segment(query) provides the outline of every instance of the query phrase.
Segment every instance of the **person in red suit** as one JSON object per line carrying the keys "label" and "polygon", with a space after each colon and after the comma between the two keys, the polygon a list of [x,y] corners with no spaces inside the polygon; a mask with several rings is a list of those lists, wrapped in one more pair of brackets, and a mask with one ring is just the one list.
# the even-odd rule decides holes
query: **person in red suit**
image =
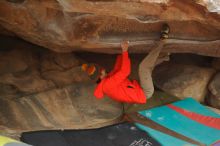
{"label": "person in red suit", "polygon": [[129,42],[124,40],[121,44],[122,53],[118,56],[114,68],[111,72],[107,74],[104,68],[101,68],[96,65],[84,65],[82,70],[86,70],[91,77],[97,77],[98,75],[97,85],[94,92],[94,96],[99,99],[104,97],[106,95],[111,98],[115,100],[120,102],[131,103],[137,103],[142,104],[146,103],[146,100],[151,97],[154,91],[154,88],[152,80],[152,71],[155,66],[156,65],[167,59],[167,58],[158,59],[159,55],[167,37],[168,38],[169,28],[167,24],[163,29],[160,39],[156,45],[152,50],[143,60],[139,66],[139,72],[138,70],[140,80],[140,84],[135,80],[129,80],[128,78],[130,74],[131,70],[131,63],[128,52]]}

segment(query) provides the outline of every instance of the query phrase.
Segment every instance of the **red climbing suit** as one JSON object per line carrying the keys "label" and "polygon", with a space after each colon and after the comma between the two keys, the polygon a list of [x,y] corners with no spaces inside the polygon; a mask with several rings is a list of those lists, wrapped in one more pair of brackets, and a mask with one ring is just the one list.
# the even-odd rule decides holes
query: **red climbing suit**
{"label": "red climbing suit", "polygon": [[94,95],[98,98],[103,98],[104,94],[105,94],[111,98],[120,102],[135,103],[146,103],[146,98],[142,89],[136,80],[130,81],[128,78],[128,77],[130,73],[130,61],[127,50],[121,54],[123,55],[118,55],[114,68],[97,86],[94,92]]}

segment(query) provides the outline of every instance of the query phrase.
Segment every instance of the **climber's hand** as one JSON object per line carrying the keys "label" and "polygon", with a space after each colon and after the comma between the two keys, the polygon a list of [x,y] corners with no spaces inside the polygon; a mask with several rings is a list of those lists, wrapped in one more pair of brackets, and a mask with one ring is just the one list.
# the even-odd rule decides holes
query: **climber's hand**
{"label": "climber's hand", "polygon": [[121,42],[121,47],[123,52],[127,51],[129,46],[129,41],[126,40]]}

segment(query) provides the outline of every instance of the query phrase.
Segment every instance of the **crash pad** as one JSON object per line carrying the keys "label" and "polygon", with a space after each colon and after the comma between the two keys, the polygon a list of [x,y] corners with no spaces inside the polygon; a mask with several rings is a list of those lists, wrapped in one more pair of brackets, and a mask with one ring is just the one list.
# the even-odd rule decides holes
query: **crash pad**
{"label": "crash pad", "polygon": [[134,124],[130,123],[120,123],[122,124],[118,124],[111,126],[96,129],[84,130],[75,130],[53,131],[47,131],[31,132],[27,132],[22,134],[21,139],[22,141],[35,146],[158,146],[162,145],[155,140],[155,139],[148,135],[148,133],[141,130],[137,128]]}
{"label": "crash pad", "polygon": [[[220,115],[212,111],[191,98],[186,98],[186,99],[172,103],[167,105],[154,108],[147,110],[140,111],[139,114],[167,128],[185,136],[197,141],[205,145],[220,146]],[[147,132],[157,140],[164,146],[191,146],[194,145],[187,142],[174,137],[170,136],[169,135],[143,125],[136,123],[136,126],[143,130]]]}
{"label": "crash pad", "polygon": [[15,140],[5,136],[0,135],[0,146],[30,146],[32,145],[28,145],[19,141]]}

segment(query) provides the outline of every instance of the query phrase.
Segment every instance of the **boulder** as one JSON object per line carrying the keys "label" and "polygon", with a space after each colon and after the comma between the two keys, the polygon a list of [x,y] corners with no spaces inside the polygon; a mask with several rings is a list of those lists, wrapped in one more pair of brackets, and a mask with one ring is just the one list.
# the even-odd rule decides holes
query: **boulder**
{"label": "boulder", "polygon": [[218,97],[220,97],[220,73],[217,73],[211,81],[209,85],[209,89],[212,94]]}
{"label": "boulder", "polygon": [[163,64],[157,67],[156,68],[153,72],[153,76],[154,82],[157,87],[170,94],[180,98],[192,97],[198,101],[202,102],[203,101],[208,90],[207,87],[209,81],[215,72],[215,70],[211,68],[201,67],[192,65],[188,65],[172,63],[163,63]]}
{"label": "boulder", "polygon": [[[96,84],[92,83],[86,73],[81,70],[81,65],[84,61],[72,53],[58,53],[38,47],[32,45],[28,45],[22,41],[18,41],[19,43],[12,48],[9,44],[6,49],[0,51],[0,131],[0,135],[4,135],[18,138],[21,132],[60,129],[65,129],[96,128],[112,124],[121,120],[122,110],[123,109],[121,104],[108,98],[98,100],[92,95]],[[13,45],[14,40],[9,43]]]}
{"label": "boulder", "polygon": [[51,90],[20,98],[15,98],[10,100],[2,98],[0,98],[0,135],[4,135],[11,136],[18,134],[22,132],[33,131],[45,130],[62,129],[77,129],[96,128],[112,124],[119,121],[122,114],[122,106],[120,103],[112,101],[110,98],[105,98],[98,101],[93,95],[93,91],[95,86],[94,83],[88,82],[81,82],[65,87]]}
{"label": "boulder", "polygon": [[28,54],[23,52],[23,50],[20,50],[18,49],[16,50],[4,52],[0,52],[0,75],[11,73],[21,72],[27,69],[28,67],[28,65],[25,59],[26,58],[25,56],[30,54]]}
{"label": "boulder", "polygon": [[0,0],[0,26],[19,37],[33,43],[58,52],[87,51],[91,52],[116,53],[120,53],[120,42],[124,39],[129,39],[132,53],[139,53],[148,52],[154,46],[155,40],[158,40],[161,27],[165,21],[171,28],[171,33],[166,45],[163,50],[165,52],[192,53],[209,56],[220,56],[219,45],[220,47],[220,24],[219,3],[215,1],[200,0],[194,1],[168,0],[131,0],[127,1],[123,0],[65,0],[34,0],[30,1],[26,0]]}
{"label": "boulder", "polygon": [[220,98],[211,94],[206,98],[206,103],[210,106],[215,108],[220,109]]}
{"label": "boulder", "polygon": [[59,87],[63,87],[71,84],[77,82],[86,81],[90,80],[89,79],[88,75],[82,71],[80,65],[83,61],[77,58],[74,54],[70,53],[56,53],[51,51],[45,50],[39,50],[29,49],[28,46],[23,45],[22,49],[13,48],[13,49],[2,51],[0,51],[0,88],[1,86],[0,93],[0,98],[9,98],[20,97],[41,92],[55,88]]}
{"label": "boulder", "polygon": [[209,57],[200,55],[185,53],[178,53],[174,54],[171,54],[170,57],[170,61],[174,62],[178,64],[185,64],[199,66],[203,67],[207,67],[211,66],[212,62],[212,57]]}
{"label": "boulder", "polygon": [[217,98],[219,98],[220,100],[220,73],[217,73],[214,77],[210,82],[208,87],[210,92],[211,92],[211,94]]}

